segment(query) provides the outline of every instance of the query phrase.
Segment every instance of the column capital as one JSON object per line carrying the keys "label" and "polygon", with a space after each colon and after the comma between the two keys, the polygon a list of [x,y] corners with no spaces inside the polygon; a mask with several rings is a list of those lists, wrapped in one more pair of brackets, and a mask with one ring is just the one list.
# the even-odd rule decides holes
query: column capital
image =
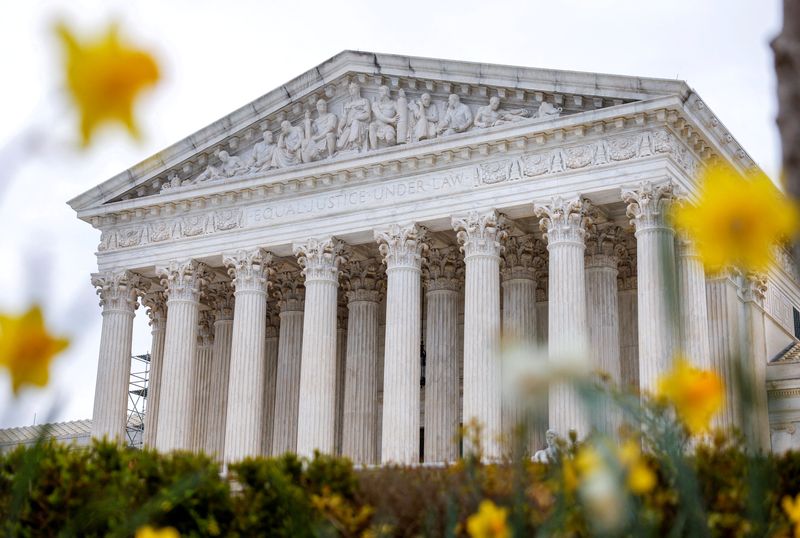
{"label": "column capital", "polygon": [[293,253],[298,257],[298,262],[302,269],[301,273],[305,278],[305,282],[318,281],[326,281],[338,285],[338,266],[344,259],[342,255],[345,247],[344,242],[331,237],[323,239],[312,238],[302,243],[293,244]]}
{"label": "column capital", "polygon": [[234,291],[231,283],[227,281],[220,281],[209,285],[207,291],[207,300],[214,313],[215,321],[225,321],[233,319],[234,305]]}
{"label": "column capital", "polygon": [[109,271],[91,274],[91,284],[97,288],[96,292],[100,299],[99,305],[106,311],[116,310],[132,313],[138,308],[137,297],[149,290],[151,282],[135,273],[127,270]]}
{"label": "column capital", "polygon": [[586,236],[585,265],[587,268],[594,267],[610,267],[616,270],[618,266],[620,256],[625,254],[625,248],[622,228],[612,223],[608,222],[600,224],[593,224],[588,227]]}
{"label": "column capital", "polygon": [[541,241],[536,239],[530,234],[519,236],[512,236],[507,238],[504,245],[504,251],[502,256],[503,262],[501,272],[503,280],[523,279],[528,280],[536,280],[536,272],[537,258],[544,252],[544,247]]}
{"label": "column capital", "polygon": [[755,303],[763,308],[766,297],[766,293],[768,288],[768,279],[766,274],[762,273],[748,273],[746,275],[741,273],[737,279],[738,289],[738,294],[741,300],[746,303]]}
{"label": "column capital", "polygon": [[382,264],[374,258],[369,258],[371,259],[351,261],[344,266],[342,274],[344,287],[346,291],[346,297],[348,302],[364,301],[375,302],[379,302],[385,291],[385,270]]}
{"label": "column capital", "polygon": [[152,289],[142,296],[142,303],[146,308],[146,312],[149,318],[149,325],[155,329],[158,328],[164,328],[164,324],[166,320],[167,310],[165,291]]}
{"label": "column capital", "polygon": [[261,247],[247,250],[243,249],[236,252],[223,255],[223,262],[231,279],[231,284],[237,292],[244,291],[253,291],[266,292],[266,288],[270,285],[269,278],[274,272],[271,266],[273,255]]}
{"label": "column capital", "polygon": [[587,226],[592,222],[588,215],[591,206],[589,200],[578,198],[564,200],[561,196],[556,196],[548,203],[534,204],[534,213],[540,220],[540,228],[548,245],[548,249],[555,244],[578,244],[583,246]]}
{"label": "column capital", "polygon": [[204,287],[213,279],[213,275],[206,264],[193,260],[174,260],[163,266],[156,266],[156,274],[161,277],[161,284],[164,289],[168,301],[185,301],[198,302]]}
{"label": "column capital", "polygon": [[429,292],[442,290],[457,291],[462,287],[465,269],[458,253],[457,247],[453,246],[430,249],[426,258],[426,262],[422,272],[425,277],[424,282]]}
{"label": "column capital", "polygon": [[504,217],[494,210],[484,212],[474,211],[463,217],[453,217],[451,221],[452,227],[457,233],[457,239],[462,245],[461,249],[467,258],[474,256],[486,256],[499,257],[502,251],[502,241],[508,236],[504,222]]}
{"label": "column capital", "polygon": [[420,269],[423,255],[428,249],[426,227],[414,223],[404,225],[393,224],[387,230],[374,230],[374,237],[379,245],[379,251],[383,257],[388,269],[401,268]]}
{"label": "column capital", "polygon": [[209,347],[213,345],[214,337],[213,325],[214,321],[214,316],[212,310],[201,310],[199,314],[197,340],[197,345],[201,347]]}
{"label": "column capital", "polygon": [[630,218],[631,224],[635,226],[637,232],[649,229],[672,228],[667,219],[668,210],[675,197],[673,184],[669,181],[655,184],[649,181],[644,181],[633,187],[621,188],[621,198],[627,205],[626,215]]}
{"label": "column capital", "polygon": [[273,290],[273,295],[277,300],[278,308],[281,313],[289,311],[298,311],[302,312],[304,308],[305,288],[299,271],[289,271],[276,274]]}

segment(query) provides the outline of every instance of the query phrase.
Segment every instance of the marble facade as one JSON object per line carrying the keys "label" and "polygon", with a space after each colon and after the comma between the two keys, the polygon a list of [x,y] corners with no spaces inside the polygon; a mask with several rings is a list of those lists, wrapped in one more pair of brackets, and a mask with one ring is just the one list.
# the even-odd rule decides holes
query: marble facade
{"label": "marble facade", "polygon": [[[796,339],[789,326],[772,311],[763,289],[736,275],[708,281],[689,243],[672,229],[665,216],[670,204],[692,200],[697,170],[709,159],[722,159],[743,170],[756,165],[694,91],[681,81],[556,71],[346,51],[69,202],[79,217],[101,231],[97,273],[92,275],[104,312],[92,435],[118,437],[123,430],[132,322],[139,299],[147,309],[153,331],[151,391],[144,442],[160,449],[208,450],[227,462],[251,455],[322,451],[346,455],[363,464],[453,461],[464,449],[456,439],[460,425],[476,420],[483,425],[480,442],[487,459],[503,456],[502,434],[509,432],[521,410],[503,402],[499,360],[500,336],[545,344],[556,354],[581,344],[611,380],[648,390],[679,348],[732,380],[729,364],[741,331],[747,331],[764,383],[767,361]],[[546,404],[551,429],[587,433],[587,416],[571,387],[555,386]],[[787,261],[764,277],[767,288],[800,306],[800,293]],[[768,424],[766,389],[757,420]],[[533,435],[531,450],[544,447],[544,431]],[[734,412],[723,414],[724,425],[742,424]],[[740,303],[749,305],[751,316],[739,322]],[[604,426],[612,430],[616,420],[610,410]],[[769,446],[769,429],[761,433],[763,447]]]}

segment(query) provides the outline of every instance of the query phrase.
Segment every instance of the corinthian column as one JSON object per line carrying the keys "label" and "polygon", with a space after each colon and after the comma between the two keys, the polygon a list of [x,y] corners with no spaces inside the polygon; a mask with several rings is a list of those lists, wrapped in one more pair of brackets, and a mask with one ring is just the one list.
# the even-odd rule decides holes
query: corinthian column
{"label": "corinthian column", "polygon": [[195,379],[195,364],[201,288],[205,286],[210,275],[206,265],[192,260],[172,261],[168,266],[157,267],[156,272],[162,277],[161,284],[166,289],[168,311],[161,385],[161,393],[159,397],[159,423],[156,435],[156,448],[163,452],[179,449],[192,450],[193,404],[193,383]]}
{"label": "corinthian column", "polygon": [[680,340],[683,353],[687,359],[701,369],[708,369],[711,365],[709,341],[708,312],[706,297],[705,270],[695,248],[690,239],[681,233],[676,240],[677,252],[677,275],[679,299],[680,329]]}
{"label": "corinthian column", "polygon": [[211,381],[213,362],[213,343],[214,339],[213,328],[213,314],[209,309],[200,312],[200,320],[198,330],[198,340],[194,387],[194,412],[193,442],[195,451],[204,451],[208,442],[209,408],[211,404],[210,396],[211,390]]}
{"label": "corinthian column", "polygon": [[669,183],[654,185],[649,182],[643,182],[635,188],[622,190],[622,198],[628,204],[627,213],[636,229],[635,233],[637,244],[639,356],[640,390],[651,392],[655,390],[658,376],[670,367],[677,339],[672,306],[676,301],[675,257],[674,246],[675,233],[668,221],[667,210],[673,199],[673,186]]}
{"label": "corinthian column", "polygon": [[143,442],[146,447],[154,447],[155,443],[158,422],[159,400],[166,328],[166,298],[161,290],[149,292],[142,297],[143,304],[147,307],[147,311],[150,321],[152,339],[150,355],[150,368],[147,392],[144,437]]}
{"label": "corinthian column", "polygon": [[276,279],[275,294],[278,300],[280,326],[278,344],[278,362],[275,401],[275,415],[273,429],[272,455],[277,456],[296,450],[299,403],[301,353],[303,340],[304,289],[300,275],[296,272],[280,273]]}
{"label": "corinthian column", "polygon": [[[566,200],[556,196],[549,204],[535,205],[535,215],[540,218],[540,227],[548,244],[549,261],[548,270],[548,347],[551,360],[556,360],[564,354],[585,351],[587,342],[587,323],[584,260],[584,237],[587,224],[587,203],[578,199]],[[578,395],[570,383],[560,383],[550,386],[549,403],[549,416],[550,428],[563,435],[574,428],[581,437],[589,432],[585,411]]]}
{"label": "corinthian column", "polygon": [[422,254],[427,248],[425,241],[426,229],[414,223],[406,226],[393,225],[387,230],[375,232],[375,237],[387,268],[387,296],[384,355],[383,408],[381,443],[381,463],[411,464],[419,462],[420,377],[421,373],[420,345],[421,341],[421,268]]}
{"label": "corinthian column", "polygon": [[347,334],[348,310],[344,294],[340,294],[338,299],[337,310],[336,359],[336,393],[335,397],[336,403],[335,428],[335,455],[342,455],[343,431],[344,404]]}
{"label": "corinthian column", "polygon": [[464,271],[456,247],[447,247],[439,249],[431,249],[427,258],[424,271],[426,283],[426,369],[424,431],[424,462],[455,462],[459,456],[459,444],[458,440],[460,416],[459,402],[460,382],[460,369],[458,348],[459,292],[462,288]]}
{"label": "corinthian column", "polygon": [[348,310],[343,413],[342,455],[349,458],[356,464],[377,464],[377,436],[378,336],[378,319],[382,280],[382,266],[374,259],[362,261],[354,261],[346,264],[343,280],[345,284]]}
{"label": "corinthian column", "polygon": [[118,442],[125,442],[133,324],[135,310],[138,306],[136,297],[148,289],[150,283],[130,271],[95,273],[91,275],[91,282],[97,289],[103,316],[92,426],[92,437],[99,438],[107,437]]}
{"label": "corinthian column", "polygon": [[[503,255],[502,283],[503,301],[502,329],[503,337],[507,342],[530,346],[536,344],[536,272],[534,268],[534,238],[529,235],[507,238]],[[510,401],[504,398],[502,404],[502,430],[505,438],[512,439],[521,425],[526,421],[526,411],[522,402]],[[533,433],[533,424],[524,424],[527,436]],[[538,442],[532,446],[538,447]]]}
{"label": "corinthian column", "polygon": [[744,390],[750,390],[751,394],[747,395],[740,392],[736,395],[744,411],[743,424],[743,431],[753,450],[767,454],[771,448],[768,402],[766,387],[766,369],[768,363],[764,305],[767,288],[767,276],[762,274],[750,274],[740,279],[740,299],[744,303],[741,313],[745,352],[740,354],[742,361],[743,377],[748,381]]}
{"label": "corinthian column", "polygon": [[271,455],[272,449],[275,414],[275,406],[278,360],[278,341],[280,320],[275,302],[270,302],[268,306],[268,311],[266,325],[264,387],[263,399],[264,415],[264,422],[261,453],[266,456]]}
{"label": "corinthian column", "polygon": [[[619,387],[621,378],[619,308],[618,295],[618,266],[617,247],[621,245],[622,231],[620,227],[611,224],[593,225],[586,242],[585,273],[587,300],[588,345],[595,369],[607,375],[611,386]],[[616,433],[621,418],[615,405],[603,400],[592,410],[598,419],[596,422],[602,432],[611,435]]]}
{"label": "corinthian column", "polygon": [[338,266],[342,258],[343,243],[332,238],[321,240],[311,239],[304,243],[295,245],[293,250],[303,270],[306,292],[300,382],[300,398],[297,437],[297,453],[301,456],[312,457],[316,449],[327,454],[334,454],[335,438],[336,390],[336,352]]}
{"label": "corinthian column", "polygon": [[725,396],[721,410],[715,416],[713,422],[715,427],[727,430],[742,427],[742,419],[739,406],[740,390],[737,368],[741,363],[739,357],[742,351],[740,337],[741,325],[738,276],[727,270],[712,275],[707,282],[706,289],[707,296],[711,367],[723,381],[725,388]]}
{"label": "corinthian column", "polygon": [[235,293],[234,315],[232,332],[231,357],[225,444],[225,461],[230,462],[260,455],[264,423],[263,411],[265,352],[267,295],[272,255],[263,249],[257,248],[223,256],[223,262],[227,266]]}
{"label": "corinthian column", "polygon": [[498,213],[491,211],[483,214],[474,212],[463,218],[453,217],[452,224],[464,252],[465,268],[464,361],[463,400],[463,421],[465,425],[475,420],[482,426],[480,441],[484,456],[490,459],[501,457],[502,416],[500,359],[499,354],[500,322],[500,264],[501,242],[508,234],[500,227]]}
{"label": "corinthian column", "polygon": [[217,282],[210,287],[208,300],[214,314],[214,340],[212,354],[212,374],[211,379],[208,412],[208,426],[206,448],[207,455],[213,454],[221,461],[224,454],[228,398],[228,387],[229,383],[234,302],[233,290],[229,282]]}

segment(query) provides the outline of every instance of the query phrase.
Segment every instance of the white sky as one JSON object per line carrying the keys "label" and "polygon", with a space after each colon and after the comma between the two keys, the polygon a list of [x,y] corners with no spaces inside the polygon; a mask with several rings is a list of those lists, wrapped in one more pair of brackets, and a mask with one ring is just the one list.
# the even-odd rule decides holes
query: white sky
{"label": "white sky", "polygon": [[[71,348],[54,363],[48,389],[29,389],[13,400],[7,376],[0,371],[0,428],[46,421],[91,418],[101,317],[89,278],[100,233],[76,218],[66,201],[344,50],[350,49],[516,65],[683,79],[693,87],[758,163],[774,178],[778,169],[780,148],[774,120],[776,109],[775,85],[769,41],[780,29],[780,1],[684,0],[649,2],[630,0],[577,0],[348,2],[344,0],[215,2],[194,0],[144,1],[25,1],[3,6],[0,27],[0,217],[0,310],[20,310],[32,300],[42,300],[51,326],[74,339]],[[136,144],[114,129],[98,139],[87,153],[74,150],[75,119],[60,95],[59,51],[51,30],[54,19],[61,16],[82,32],[96,32],[112,19],[120,21],[125,35],[158,54],[164,73],[163,83],[138,109],[144,140]],[[143,310],[138,310],[134,334],[134,354],[149,351],[149,330]],[[29,139],[42,141],[33,149],[22,142]]]}

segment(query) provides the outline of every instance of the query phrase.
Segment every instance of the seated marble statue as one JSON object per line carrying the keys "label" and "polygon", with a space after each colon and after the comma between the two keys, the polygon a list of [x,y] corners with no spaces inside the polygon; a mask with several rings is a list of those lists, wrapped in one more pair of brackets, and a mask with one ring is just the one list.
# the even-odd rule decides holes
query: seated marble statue
{"label": "seated marble statue", "polygon": [[360,95],[360,86],[354,82],[349,84],[348,89],[351,98],[344,103],[342,115],[339,122],[338,131],[337,149],[344,151],[351,150],[363,151],[367,149],[368,139],[368,128],[371,110],[369,101]]}
{"label": "seated marble statue", "polygon": [[252,151],[249,161],[249,170],[252,172],[267,170],[272,166],[273,155],[276,147],[272,131],[266,130],[263,133],[263,141],[255,144]]}
{"label": "seated marble statue", "polygon": [[285,120],[281,124],[281,129],[276,147],[273,153],[272,167],[277,168],[284,168],[301,163],[301,151],[304,138],[302,128],[293,126],[289,121]]}
{"label": "seated marble statue", "polygon": [[182,183],[178,175],[174,170],[168,175],[167,182],[162,185],[161,189],[162,193],[163,191],[178,187],[182,185]]}
{"label": "seated marble statue", "polygon": [[397,105],[390,97],[390,92],[388,87],[384,85],[379,87],[379,98],[372,103],[372,112],[373,120],[369,125],[369,134],[370,146],[373,150],[378,148],[379,141],[385,142],[389,146],[394,145],[396,141],[396,126],[398,122],[399,116]]}
{"label": "seated marble statue", "polygon": [[539,463],[557,463],[559,460],[559,450],[557,444],[556,445],[557,433],[553,430],[547,430],[546,435],[546,442],[547,444],[546,448],[536,451],[533,457],[533,461]]}
{"label": "seated marble statue", "polygon": [[409,104],[409,109],[411,113],[412,126],[410,130],[412,142],[417,142],[424,139],[431,139],[436,137],[439,115],[437,107],[432,102],[431,96],[427,93],[423,93],[419,99]]}
{"label": "seated marble statue", "polygon": [[195,179],[190,182],[194,184],[221,178],[229,178],[234,176],[238,173],[242,173],[246,172],[247,168],[240,157],[230,155],[226,150],[221,150],[218,155],[220,163],[218,166],[210,165],[199,175]]}
{"label": "seated marble statue", "polygon": [[305,163],[311,162],[320,158],[325,155],[329,158],[334,156],[336,148],[336,135],[338,118],[334,113],[328,112],[327,103],[324,99],[319,99],[316,104],[318,116],[315,120],[311,121],[309,111],[307,111],[304,123],[306,130],[305,137],[301,153],[302,161]]}
{"label": "seated marble statue", "polygon": [[490,98],[489,105],[481,107],[478,110],[473,123],[475,127],[484,128],[520,121],[530,117],[529,111],[522,109],[512,109],[500,110],[500,97],[494,96]]}
{"label": "seated marble statue", "polygon": [[443,118],[437,128],[437,134],[449,135],[466,131],[473,123],[473,116],[468,106],[460,102],[460,97],[456,94],[450,94],[448,101],[448,105]]}
{"label": "seated marble statue", "polygon": [[549,103],[543,101],[540,105],[536,114],[536,118],[558,118],[563,109],[561,107],[557,107]]}

